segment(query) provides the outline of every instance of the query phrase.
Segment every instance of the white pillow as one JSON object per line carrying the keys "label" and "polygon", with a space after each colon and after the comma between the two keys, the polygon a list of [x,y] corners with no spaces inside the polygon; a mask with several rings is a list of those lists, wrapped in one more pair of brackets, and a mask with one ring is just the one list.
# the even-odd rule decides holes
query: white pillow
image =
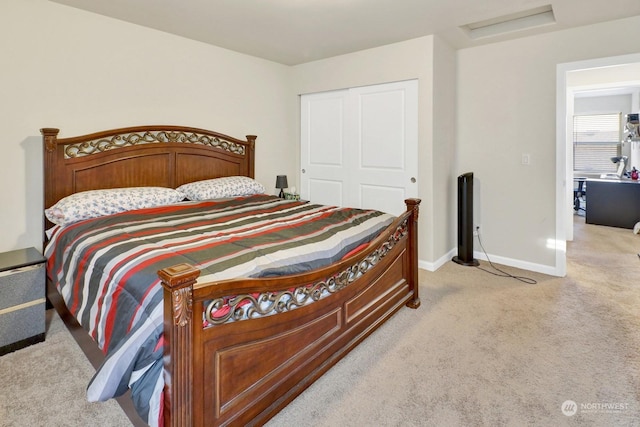
{"label": "white pillow", "polygon": [[266,192],[263,185],[251,178],[243,176],[231,176],[200,181],[184,184],[176,189],[186,196],[189,200],[196,201],[249,195],[256,194],[262,194]]}
{"label": "white pillow", "polygon": [[64,226],[81,220],[113,214],[126,211],[173,204],[184,200],[185,195],[174,189],[161,187],[130,187],[121,188],[85,191],[73,194],[62,199],[53,206],[45,210],[45,215],[52,223]]}

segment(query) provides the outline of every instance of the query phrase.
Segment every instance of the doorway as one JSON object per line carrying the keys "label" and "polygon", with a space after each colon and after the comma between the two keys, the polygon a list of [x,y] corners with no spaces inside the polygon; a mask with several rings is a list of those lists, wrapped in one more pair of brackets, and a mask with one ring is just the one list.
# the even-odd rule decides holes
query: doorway
{"label": "doorway", "polygon": [[572,121],[576,90],[568,84],[570,74],[584,70],[599,69],[611,71],[611,67],[640,63],[640,53],[620,56],[595,59],[562,64],[558,64],[557,69],[556,148],[556,245],[563,246],[564,250],[556,250],[556,264],[558,268],[558,273],[563,276],[566,274],[566,241],[573,240],[573,151],[572,136],[573,128]]}

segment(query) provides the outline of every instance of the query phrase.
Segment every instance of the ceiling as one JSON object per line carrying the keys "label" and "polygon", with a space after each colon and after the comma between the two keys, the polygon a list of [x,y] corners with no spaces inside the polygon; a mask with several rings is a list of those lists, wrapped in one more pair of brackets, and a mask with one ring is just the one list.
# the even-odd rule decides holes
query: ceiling
{"label": "ceiling", "polygon": [[[49,0],[55,2],[247,54],[287,65],[294,65],[428,35],[437,34],[454,47],[461,48],[628,17],[640,14],[640,1],[636,0],[384,0],[91,0]],[[529,20],[521,18],[512,24],[503,24],[492,28],[504,27],[511,31],[493,36],[473,39],[463,27],[469,24],[551,5],[555,24],[534,19],[537,27],[526,29],[514,29],[513,25]]]}

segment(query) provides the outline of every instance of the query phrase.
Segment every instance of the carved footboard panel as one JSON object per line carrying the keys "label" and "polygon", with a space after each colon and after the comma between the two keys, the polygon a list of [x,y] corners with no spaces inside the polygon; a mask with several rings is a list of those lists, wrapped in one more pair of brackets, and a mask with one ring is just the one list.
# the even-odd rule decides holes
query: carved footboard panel
{"label": "carved footboard panel", "polygon": [[[269,279],[243,279],[213,283],[197,283],[198,270],[186,264],[159,271],[165,290],[165,424],[174,426],[195,425],[261,425],[286,405],[404,305],[419,307],[417,272],[417,220],[419,200],[407,200],[407,211],[365,251],[328,268],[301,275]],[[229,309],[227,314],[216,317],[213,313],[226,303]]]}

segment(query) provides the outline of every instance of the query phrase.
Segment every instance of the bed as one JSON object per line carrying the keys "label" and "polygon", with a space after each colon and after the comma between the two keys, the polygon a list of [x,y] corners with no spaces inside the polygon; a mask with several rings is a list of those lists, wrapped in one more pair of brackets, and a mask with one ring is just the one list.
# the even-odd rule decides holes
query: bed
{"label": "bed", "polygon": [[[417,242],[418,199],[407,199],[405,212],[384,224],[366,244],[355,240],[327,263],[297,271],[281,270],[256,277],[217,277],[189,259],[159,268],[156,277],[162,306],[160,350],[162,385],[160,419],[166,426],[205,425],[261,425],[272,417],[403,306],[417,308],[420,304],[418,293]],[[58,138],[59,129],[42,128],[44,155],[44,208],[50,209],[69,196],[94,190],[139,187],[179,188],[185,184],[226,177],[254,177],[256,135],[238,139],[215,131],[179,126],[141,126],[99,132],[78,137]],[[109,364],[109,355],[101,361],[97,347],[78,326],[60,294],[54,273],[48,272],[48,297],[94,364]],[[273,205],[291,212],[323,210],[321,206],[257,194],[242,198],[252,204],[249,212],[270,212]],[[193,209],[196,203],[218,211],[206,215],[216,216],[230,204],[236,204],[236,198],[213,201],[181,202],[168,210]],[[71,227],[56,226],[45,217],[45,245],[54,237]],[[113,230],[112,225],[104,223],[104,230]],[[57,256],[50,255],[49,269]],[[91,231],[98,226],[85,226]]]}

